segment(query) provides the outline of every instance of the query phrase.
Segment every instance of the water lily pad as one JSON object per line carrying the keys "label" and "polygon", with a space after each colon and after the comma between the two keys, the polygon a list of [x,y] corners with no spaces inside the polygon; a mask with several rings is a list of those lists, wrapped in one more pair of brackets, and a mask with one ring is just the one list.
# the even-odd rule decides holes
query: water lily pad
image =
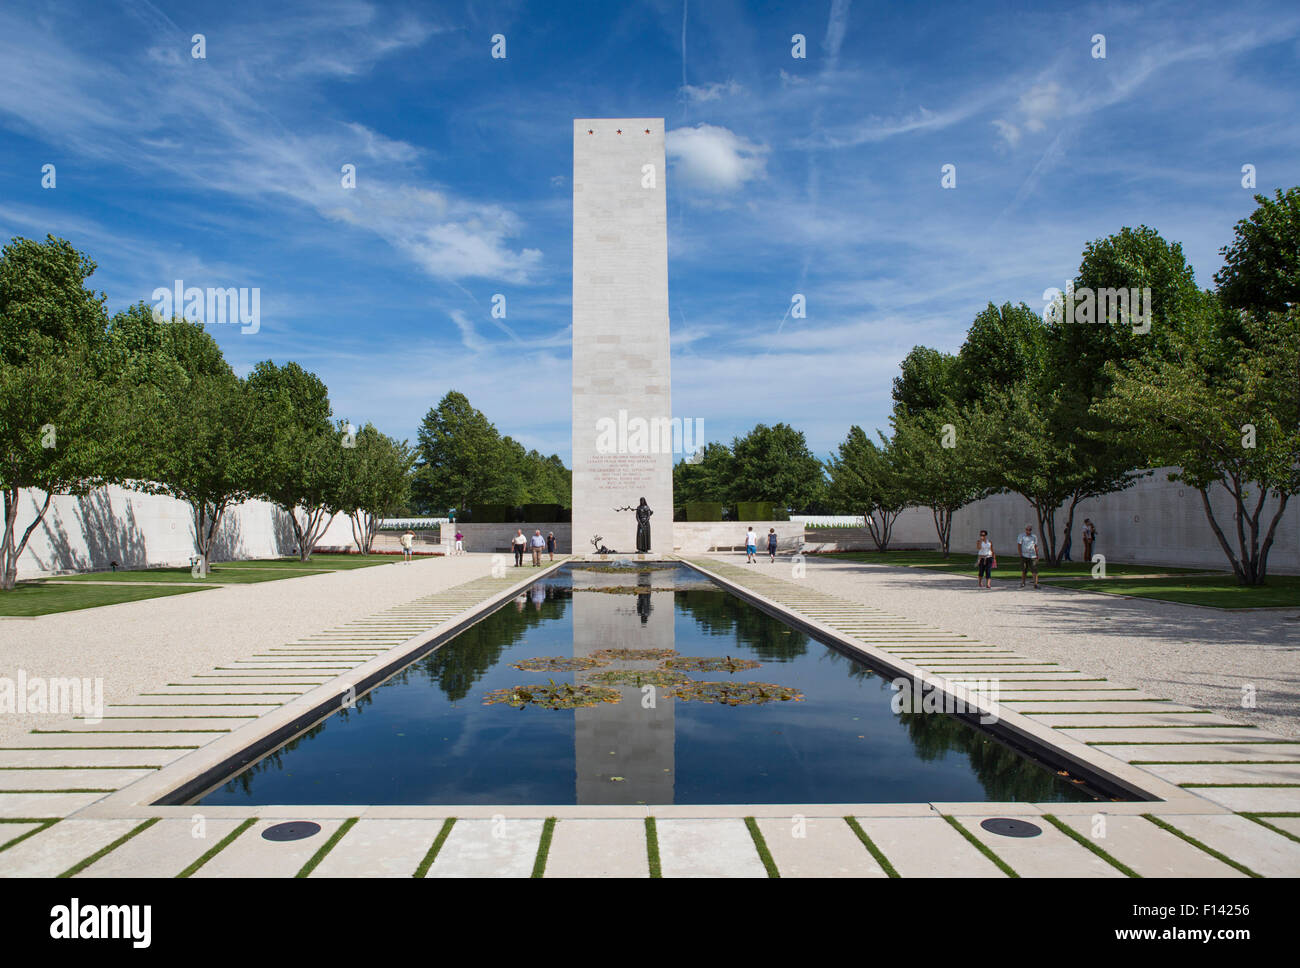
{"label": "water lily pad", "polygon": [[667,659],[677,655],[676,649],[617,649],[609,648],[595,651],[589,655],[593,658],[609,661],[657,661]]}
{"label": "water lily pad", "polygon": [[678,589],[673,586],[612,585],[606,586],[588,586],[574,585],[573,592],[593,592],[609,594],[635,595],[646,594],[652,592],[674,592]]}
{"label": "water lily pad", "polygon": [[600,667],[606,665],[607,661],[586,657],[551,656],[526,659],[511,664],[513,668],[524,671],[581,671]]}
{"label": "water lily pad", "polygon": [[617,690],[599,686],[562,684],[552,682],[546,685],[516,686],[489,692],[484,699],[484,705],[505,704],[518,708],[533,705],[544,708],[557,709],[567,709],[591,707],[603,703],[617,703],[622,698]]}
{"label": "water lily pad", "polygon": [[670,689],[668,695],[683,701],[698,701],[728,705],[741,705],[764,704],[769,702],[800,701],[804,699],[803,694],[791,687],[759,682],[692,681]]}
{"label": "water lily pad", "polygon": [[633,686],[652,685],[660,687],[669,687],[688,682],[689,677],[674,671],[662,669],[651,669],[649,670],[606,670],[593,673],[587,678],[592,682],[608,685],[626,685]]}
{"label": "water lily pad", "polygon": [[666,669],[689,671],[704,671],[711,672],[718,671],[735,672],[741,670],[755,669],[761,666],[760,662],[752,660],[736,659],[729,656],[724,658],[679,656],[665,660],[662,665]]}

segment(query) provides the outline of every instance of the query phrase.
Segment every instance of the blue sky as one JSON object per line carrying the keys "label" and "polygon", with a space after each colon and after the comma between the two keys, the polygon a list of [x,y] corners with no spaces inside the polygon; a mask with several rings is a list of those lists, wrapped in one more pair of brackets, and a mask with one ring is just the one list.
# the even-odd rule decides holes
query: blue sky
{"label": "blue sky", "polygon": [[[1182,244],[1202,286],[1209,286],[1234,223],[1255,207],[1240,170],[1254,164],[1260,193],[1300,183],[1300,10],[1294,3],[1030,4],[650,2],[566,3],[122,2],[11,3],[0,10],[0,234],[67,237],[100,264],[93,281],[115,310],[173,284],[261,288],[260,331],[213,327],[229,360],[242,373],[260,359],[297,360],[327,381],[336,414],[411,440],[426,410],[453,387],[524,444],[569,458],[572,117],[666,118],[674,414],[704,420],[707,437],[726,440],[760,422],[791,422],[824,457],[854,424],[885,427],[898,360],[917,342],[956,351],[973,316],[990,300],[1042,304],[1042,292],[1074,274],[1084,242],[1141,223]],[[807,318],[787,316],[793,293],[807,297]],[[957,188],[940,188],[942,165],[956,165]],[[342,165],[356,165],[356,189],[341,188]],[[506,295],[507,318],[491,318],[493,294]],[[806,59],[790,56],[794,33],[806,35]],[[56,188],[41,188],[44,164],[56,165]],[[493,34],[506,36],[506,58],[491,57]],[[191,56],[193,34],[205,35],[206,59]],[[1096,33],[1106,36],[1106,58],[1091,56]]]}

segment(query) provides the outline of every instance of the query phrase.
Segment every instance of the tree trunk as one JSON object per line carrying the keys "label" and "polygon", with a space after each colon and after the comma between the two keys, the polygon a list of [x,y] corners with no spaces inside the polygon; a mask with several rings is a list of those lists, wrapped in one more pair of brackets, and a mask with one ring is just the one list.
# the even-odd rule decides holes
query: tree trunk
{"label": "tree trunk", "polygon": [[950,540],[952,523],[953,509],[941,506],[931,506],[932,514],[944,558],[948,558],[950,551]]}
{"label": "tree trunk", "polygon": [[14,486],[5,490],[4,529],[3,541],[0,545],[0,590],[13,590],[16,585],[17,564],[34,530],[43,521],[52,499],[52,493],[48,492],[45,500],[34,519],[25,530],[21,539],[15,542],[15,536],[20,490]]}

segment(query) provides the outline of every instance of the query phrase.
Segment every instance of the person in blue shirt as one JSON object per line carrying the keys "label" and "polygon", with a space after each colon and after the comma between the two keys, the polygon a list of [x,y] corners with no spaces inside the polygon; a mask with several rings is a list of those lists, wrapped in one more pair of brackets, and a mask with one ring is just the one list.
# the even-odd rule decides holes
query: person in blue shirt
{"label": "person in blue shirt", "polygon": [[774,564],[778,545],[778,538],[774,528],[769,528],[767,543],[770,562]]}

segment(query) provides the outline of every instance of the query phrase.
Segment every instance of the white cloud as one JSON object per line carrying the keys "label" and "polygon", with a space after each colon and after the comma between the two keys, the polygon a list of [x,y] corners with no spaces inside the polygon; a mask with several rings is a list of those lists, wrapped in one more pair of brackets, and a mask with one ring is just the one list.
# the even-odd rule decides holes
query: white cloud
{"label": "white cloud", "polygon": [[734,96],[744,92],[744,88],[734,80],[730,79],[725,82],[716,82],[701,86],[685,85],[680,88],[681,95],[687,100],[693,102],[706,102],[718,100],[725,96]]}
{"label": "white cloud", "polygon": [[711,192],[732,192],[743,186],[746,182],[764,177],[767,147],[747,140],[724,127],[702,124],[692,128],[677,128],[666,134],[666,154],[675,164],[676,175],[684,184]]}
{"label": "white cloud", "polygon": [[1000,119],[996,119],[991,122],[998,134],[1006,143],[1009,147],[1015,147],[1020,141],[1021,137],[1021,133],[1015,125],[1005,120]]}
{"label": "white cloud", "polygon": [[1039,132],[1045,129],[1047,122],[1061,116],[1063,110],[1060,85],[1054,82],[1036,84],[1019,98],[1018,108],[1024,118],[1024,125],[1027,130]]}

